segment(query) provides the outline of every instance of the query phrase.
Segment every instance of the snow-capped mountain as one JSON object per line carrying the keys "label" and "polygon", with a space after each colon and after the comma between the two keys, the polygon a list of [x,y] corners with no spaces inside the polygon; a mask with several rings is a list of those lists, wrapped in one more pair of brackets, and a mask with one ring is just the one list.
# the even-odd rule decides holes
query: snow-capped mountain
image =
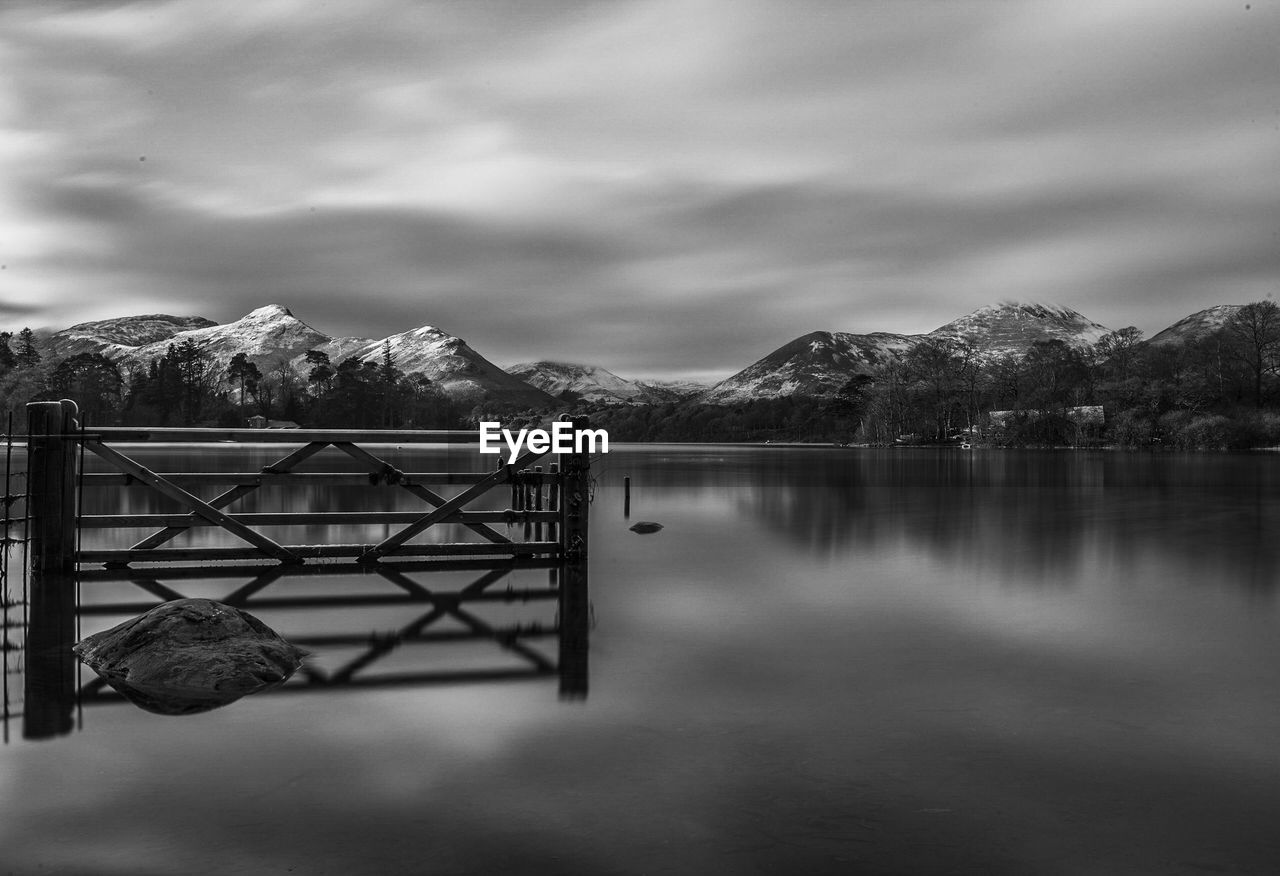
{"label": "snow-capped mountain", "polygon": [[1030,303],[1003,302],[984,307],[929,332],[930,336],[972,340],[985,357],[1010,353],[1020,355],[1038,341],[1060,340],[1070,345],[1081,347],[1091,345],[1108,333],[1109,329],[1088,319],[1070,308]]}
{"label": "snow-capped mountain", "polygon": [[1184,342],[1202,338],[1220,329],[1241,309],[1242,305],[1217,305],[1187,316],[1151,337],[1147,343],[1154,345],[1164,345]]}
{"label": "snow-capped mountain", "polygon": [[726,404],[764,398],[774,398],[796,394],[814,396],[829,395],[837,391],[855,374],[868,373],[893,355],[910,349],[917,340],[913,336],[885,333],[861,335],[838,332],[816,331],[793,340],[708,390],[699,400],[709,403]]}
{"label": "snow-capped mountain", "polygon": [[[380,363],[388,348],[398,369],[406,374],[421,374],[452,396],[482,396],[488,399],[539,406],[551,404],[552,399],[537,387],[507,373],[481,355],[460,339],[432,326],[422,326],[381,340],[338,338],[316,348],[328,354],[334,366],[351,356],[366,362]],[[295,368],[302,373],[308,371],[304,351],[293,362]]]}
{"label": "snow-capped mountain", "polygon": [[552,399],[543,392],[507,374],[457,338],[429,325],[380,340],[346,337],[332,338],[295,317],[287,307],[268,304],[233,322],[220,325],[199,317],[142,316],[82,324],[54,335],[50,343],[59,357],[81,352],[101,352],[125,370],[143,367],[166,354],[169,346],[192,341],[221,371],[237,353],[243,353],[266,375],[286,364],[304,378],[310,366],[305,365],[305,352],[314,349],[327,353],[334,367],[349,357],[381,362],[385,343],[389,343],[396,367],[406,374],[423,374],[452,396],[467,395],[533,406],[551,405]]}
{"label": "snow-capped mountain", "polygon": [[183,331],[215,326],[214,321],[201,317],[181,317],[164,314],[147,315],[109,319],[79,324],[52,335],[49,342],[52,354],[58,358],[67,358],[82,353],[100,352],[113,359],[128,349],[164,341]]}
{"label": "snow-capped mountain", "polygon": [[977,346],[983,356],[1025,352],[1036,341],[1055,339],[1077,346],[1090,345],[1110,331],[1069,308],[1012,302],[984,307],[921,336],[884,333],[863,334],[817,331],[794,340],[716,385],[701,397],[702,401],[721,404],[792,395],[824,396],[835,392],[856,374],[867,373],[894,355],[904,353],[925,337],[964,338]]}
{"label": "snow-capped mountain", "polygon": [[690,381],[642,381],[623,378],[599,366],[543,360],[536,362],[515,364],[504,369],[511,374],[557,398],[575,398],[590,402],[645,404],[660,404],[680,401],[705,391],[708,386]]}
{"label": "snow-capped mountain", "polygon": [[644,401],[655,403],[665,403],[682,401],[705,392],[710,388],[708,384],[689,380],[636,381],[645,391]]}
{"label": "snow-capped mountain", "polygon": [[638,382],[624,379],[601,367],[552,361],[513,364],[505,369],[510,374],[554,396],[563,397],[568,393],[587,401],[630,402],[640,400],[644,394],[644,387]]}
{"label": "snow-capped mountain", "polygon": [[181,344],[190,340],[221,369],[237,354],[242,352],[265,373],[288,361],[328,342],[330,338],[295,317],[288,308],[278,305],[266,305],[233,322],[182,331],[169,338],[135,347],[123,355],[129,364],[144,365],[165,355],[170,344]]}

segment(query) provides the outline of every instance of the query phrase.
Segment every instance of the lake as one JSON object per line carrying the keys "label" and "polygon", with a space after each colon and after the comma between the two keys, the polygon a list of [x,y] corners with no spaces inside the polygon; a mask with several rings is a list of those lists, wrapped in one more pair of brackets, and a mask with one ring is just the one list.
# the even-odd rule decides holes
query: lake
{"label": "lake", "polygon": [[[620,446],[598,460],[591,518],[591,634],[589,696],[561,699],[554,677],[296,692],[287,687],[185,718],[154,715],[122,702],[82,707],[70,734],[30,741],[11,720],[0,759],[0,873],[597,874],[1147,874],[1280,872],[1280,660],[1276,599],[1280,557],[1280,456],[754,447]],[[249,609],[288,638],[397,630],[422,613],[421,605],[379,606],[369,612],[256,608]],[[392,671],[500,670],[514,656],[490,642],[438,642],[398,649]],[[377,575],[276,581],[261,594],[393,593],[397,588]],[[476,606],[492,624],[554,623],[554,601]],[[490,468],[462,448],[414,451],[408,468]],[[149,597],[132,585],[83,583],[82,604]],[[174,582],[185,595],[219,596],[245,581]],[[338,643],[308,659],[330,669],[362,651]],[[513,572],[514,588],[545,588],[546,570]],[[317,510],[346,507],[343,491],[310,493]],[[85,614],[84,636],[125,618]],[[244,468],[215,446],[199,464]],[[265,491],[243,510],[270,510],[279,499]],[[450,586],[465,585],[476,573],[433,573]],[[622,477],[633,478],[630,518],[624,516]],[[628,531],[640,519],[665,525],[653,535]]]}

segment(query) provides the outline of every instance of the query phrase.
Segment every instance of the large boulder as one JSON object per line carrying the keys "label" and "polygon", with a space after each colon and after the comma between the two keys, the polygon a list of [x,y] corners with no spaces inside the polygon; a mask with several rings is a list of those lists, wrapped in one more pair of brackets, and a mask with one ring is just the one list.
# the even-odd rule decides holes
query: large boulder
{"label": "large boulder", "polygon": [[205,599],[179,599],[162,604],[111,629],[87,637],[73,647],[74,654],[127,699],[146,710],[162,714],[179,715],[206,711],[283,683],[298,669],[306,652],[289,643],[255,617],[232,606]]}

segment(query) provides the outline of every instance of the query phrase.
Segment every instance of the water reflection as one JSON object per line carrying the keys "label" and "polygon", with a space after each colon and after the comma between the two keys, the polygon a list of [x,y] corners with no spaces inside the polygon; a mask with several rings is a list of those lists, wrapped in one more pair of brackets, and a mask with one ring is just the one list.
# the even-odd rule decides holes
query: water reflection
{"label": "water reflection", "polygon": [[585,586],[570,594],[559,586],[563,568],[549,560],[384,563],[371,567],[342,563],[302,567],[242,566],[85,570],[78,576],[36,576],[31,579],[28,621],[6,627],[6,643],[22,656],[5,667],[22,676],[21,697],[4,696],[6,742],[10,723],[20,718],[24,740],[50,739],[73,732],[85,707],[129,702],[159,714],[196,714],[240,699],[249,689],[219,689],[188,682],[207,669],[179,663],[169,676],[134,685],[136,672],[83,673],[73,650],[79,637],[90,643],[100,641],[116,619],[151,612],[157,607],[207,602],[235,609],[252,608],[255,616],[279,625],[284,640],[309,654],[293,678],[272,678],[272,685],[247,684],[270,695],[378,687],[407,689],[443,685],[558,679],[561,699],[582,700],[588,693],[588,636],[591,610]]}
{"label": "water reflection", "polygon": [[759,521],[809,555],[835,561],[869,557],[906,548],[960,573],[1032,587],[1068,585],[1085,575],[1098,574],[1123,580],[1144,564],[1158,561],[1183,580],[1233,584],[1254,592],[1272,593],[1280,570],[1280,541],[1270,536],[1280,527],[1280,459],[1259,455],[959,451],[918,449],[754,450],[748,453],[732,448],[674,448],[670,451],[611,459],[605,483],[616,487],[627,474],[643,489],[723,497],[737,514]]}

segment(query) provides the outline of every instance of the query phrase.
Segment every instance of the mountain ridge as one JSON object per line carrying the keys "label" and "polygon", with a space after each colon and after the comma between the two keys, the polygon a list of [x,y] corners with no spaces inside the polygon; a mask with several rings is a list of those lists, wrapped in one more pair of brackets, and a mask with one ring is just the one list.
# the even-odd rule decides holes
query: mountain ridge
{"label": "mountain ridge", "polygon": [[[304,379],[309,369],[304,356],[312,348],[326,353],[334,365],[352,356],[364,362],[379,362],[388,346],[400,371],[424,375],[452,397],[476,397],[547,408],[564,399],[603,403],[654,404],[692,399],[710,404],[734,404],[753,399],[804,395],[827,396],[837,391],[854,375],[868,373],[929,337],[970,340],[984,358],[1023,352],[1037,341],[1058,340],[1077,346],[1091,345],[1110,330],[1068,307],[1006,300],[965,314],[925,334],[865,333],[819,330],[795,338],[711,387],[686,381],[643,381],[624,378],[598,365],[541,360],[500,368],[460,339],[437,327],[424,325],[379,339],[327,335],[297,318],[287,306],[266,304],[231,322],[219,324],[203,317],[150,314],[81,323],[51,335],[48,344],[56,357],[99,352],[127,367],[143,367],[166,354],[169,345],[191,341],[214,360],[215,368],[223,371],[234,354],[243,353],[265,373],[285,366]],[[1183,318],[1147,341],[1159,345],[1186,339],[1220,327],[1240,305],[1216,305]]]}
{"label": "mountain ridge", "polygon": [[[385,346],[390,346],[397,368],[406,375],[423,374],[451,397],[473,397],[533,406],[550,405],[552,397],[506,373],[461,340],[433,326],[423,326],[380,339],[331,337],[297,318],[289,308],[275,303],[258,307],[236,321],[218,324],[200,317],[126,317],[75,326],[52,335],[49,348],[59,356],[98,352],[128,368],[144,368],[167,353],[169,346],[191,342],[212,360],[216,371],[225,371],[231,359],[241,352],[265,374],[285,366],[305,381],[309,367],[304,360],[307,352],[314,349],[328,354],[334,365],[352,356],[364,362],[381,362]],[[119,343],[112,338],[141,339],[147,342],[133,345]]]}

